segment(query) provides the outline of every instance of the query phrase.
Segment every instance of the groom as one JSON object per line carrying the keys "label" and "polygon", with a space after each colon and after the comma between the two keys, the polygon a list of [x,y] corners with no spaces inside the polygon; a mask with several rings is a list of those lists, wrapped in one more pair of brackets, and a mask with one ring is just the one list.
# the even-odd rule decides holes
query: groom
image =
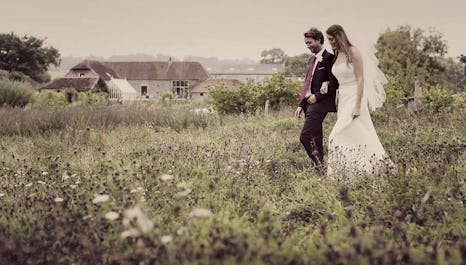
{"label": "groom", "polygon": [[[304,39],[307,46],[313,54],[309,60],[308,65],[308,69],[305,83],[301,92],[300,102],[298,107],[295,112],[295,117],[300,118],[303,112],[305,116],[305,121],[300,136],[300,141],[312,161],[317,172],[322,175],[325,174],[323,164],[323,136],[322,123],[328,112],[336,112],[335,97],[338,86],[338,81],[333,75],[331,71],[335,56],[327,51],[323,48],[324,38],[322,32],[316,28],[312,28],[304,34]],[[323,86],[329,85],[327,91],[320,91]]]}

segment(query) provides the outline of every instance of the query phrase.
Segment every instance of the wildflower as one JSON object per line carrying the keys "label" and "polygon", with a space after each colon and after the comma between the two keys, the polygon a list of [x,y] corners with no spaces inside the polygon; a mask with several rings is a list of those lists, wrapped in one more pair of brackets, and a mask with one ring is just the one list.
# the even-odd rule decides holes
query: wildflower
{"label": "wildflower", "polygon": [[58,203],[65,201],[64,200],[64,199],[59,197],[58,197],[53,200]]}
{"label": "wildflower", "polygon": [[47,176],[49,173],[45,171],[43,173],[42,171],[42,176]]}
{"label": "wildflower", "polygon": [[186,233],[187,231],[187,227],[183,226],[184,227],[179,228],[176,233],[178,234],[176,235],[182,235]]}
{"label": "wildflower", "polygon": [[111,211],[107,213],[106,212],[105,217],[106,219],[111,221],[115,220],[119,218],[119,214],[117,212]]}
{"label": "wildflower", "polygon": [[30,187],[34,184],[31,183],[29,183],[24,186],[26,187]]}
{"label": "wildflower", "polygon": [[0,197],[3,197],[5,194],[4,193],[0,193]]}
{"label": "wildflower", "polygon": [[179,192],[173,196],[175,197],[173,198],[177,199],[185,197],[193,190],[189,189],[186,189],[186,190]]}
{"label": "wildflower", "polygon": [[110,196],[105,194],[101,195],[96,195],[94,199],[91,201],[95,204],[97,204],[105,202],[109,200],[110,198]]}
{"label": "wildflower", "polygon": [[161,240],[162,244],[166,244],[172,241],[173,239],[174,238],[170,235],[164,235],[166,236],[162,236]]}
{"label": "wildflower", "polygon": [[71,175],[70,177],[66,171],[62,176],[62,180],[66,180],[70,178],[71,178]]}
{"label": "wildflower", "polygon": [[136,237],[140,235],[140,233],[137,229],[133,228],[131,228],[131,229],[123,231],[121,234],[121,237],[124,239],[128,237]]}
{"label": "wildflower", "polygon": [[130,192],[130,193],[134,193],[138,192],[143,191],[143,188],[141,187],[136,188],[138,189],[132,189]]}
{"label": "wildflower", "polygon": [[43,181],[37,181],[38,185],[39,184],[45,185],[46,183]]}
{"label": "wildflower", "polygon": [[73,189],[74,189],[78,186],[76,185],[70,185],[69,187]]}
{"label": "wildflower", "polygon": [[423,196],[422,201],[422,203],[425,203],[429,200],[431,192],[429,191]]}
{"label": "wildflower", "polygon": [[92,218],[92,215],[87,215],[83,217],[83,220],[86,220]]}
{"label": "wildflower", "polygon": [[209,218],[208,217],[212,216],[212,212],[210,210],[201,208],[194,208],[189,214],[190,217]]}
{"label": "wildflower", "polygon": [[163,181],[167,181],[173,179],[173,176],[168,174],[163,174],[165,175],[160,176],[160,179]]}
{"label": "wildflower", "polygon": [[124,213],[123,225],[126,226],[130,227],[131,225],[131,221],[133,221],[134,220],[136,224],[138,229],[143,233],[145,233],[149,232],[153,229],[154,225],[154,224],[148,217],[146,213],[141,207],[137,205],[135,207],[125,210]]}
{"label": "wildflower", "polygon": [[179,188],[183,188],[187,185],[186,184],[185,182],[181,182],[177,184],[176,187]]}

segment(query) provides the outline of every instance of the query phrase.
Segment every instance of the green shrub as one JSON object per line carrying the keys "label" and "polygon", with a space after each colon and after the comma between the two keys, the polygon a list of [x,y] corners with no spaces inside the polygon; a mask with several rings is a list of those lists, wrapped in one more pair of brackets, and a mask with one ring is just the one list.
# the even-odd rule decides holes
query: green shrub
{"label": "green shrub", "polygon": [[421,100],[423,109],[431,112],[436,113],[443,111],[450,110],[454,103],[454,99],[451,91],[443,88],[439,86],[435,86],[426,91],[422,93]]}
{"label": "green shrub", "polygon": [[27,77],[24,73],[13,71],[8,74],[8,78],[13,81],[17,81],[22,82],[26,81]]}
{"label": "green shrub", "polygon": [[466,109],[466,92],[462,92],[462,93],[457,94],[453,96],[454,98],[453,107],[456,109],[462,110]]}
{"label": "green shrub", "polygon": [[174,97],[173,93],[169,91],[166,91],[168,92],[164,92],[161,96],[161,99],[160,99],[162,103],[164,103],[168,100],[169,101],[171,101]]}
{"label": "green shrub", "polygon": [[53,91],[47,91],[39,93],[34,93],[33,97],[32,102],[31,101],[33,107],[65,107],[68,103],[66,99],[66,95],[63,93],[61,93]]}
{"label": "green shrub", "polygon": [[5,79],[0,79],[0,106],[23,107],[27,105],[30,101],[32,97],[33,91],[30,85],[23,82],[14,81]]}
{"label": "green shrub", "polygon": [[223,86],[214,87],[210,92],[212,103],[217,111],[222,114],[235,113],[254,113],[260,109],[264,108],[266,102],[268,99],[271,109],[277,110],[286,105],[290,105],[296,103],[299,96],[300,83],[286,79],[283,73],[277,73],[273,77],[262,82],[255,82],[250,80],[245,84],[243,83],[235,89],[229,89]]}
{"label": "green shrub", "polygon": [[78,101],[78,104],[91,105],[104,105],[108,104],[108,93],[104,92],[92,93],[94,92],[79,92],[77,97]]}

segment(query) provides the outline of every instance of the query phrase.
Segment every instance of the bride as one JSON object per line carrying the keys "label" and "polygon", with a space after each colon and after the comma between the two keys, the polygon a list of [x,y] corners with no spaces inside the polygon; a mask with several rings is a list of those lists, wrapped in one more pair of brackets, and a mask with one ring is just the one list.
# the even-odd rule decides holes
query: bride
{"label": "bride", "polygon": [[[385,94],[383,87],[386,81],[375,60],[371,66],[367,67],[369,62],[363,62],[361,51],[351,44],[343,28],[339,25],[332,25],[326,31],[326,35],[330,44],[335,51],[336,58],[332,68],[332,72],[339,82],[339,94],[337,110],[337,120],[329,136],[328,169],[326,174],[343,177],[347,181],[352,180],[362,175],[372,173],[380,169],[384,166],[391,166],[392,162],[388,157],[378,137],[369,113],[369,106],[373,109],[381,106],[385,100]],[[367,60],[373,58],[363,58]]]}

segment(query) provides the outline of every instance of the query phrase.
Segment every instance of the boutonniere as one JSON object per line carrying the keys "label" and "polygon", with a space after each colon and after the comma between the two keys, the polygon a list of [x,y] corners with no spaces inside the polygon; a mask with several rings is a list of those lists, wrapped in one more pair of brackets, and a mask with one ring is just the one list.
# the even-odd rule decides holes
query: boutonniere
{"label": "boutonniere", "polygon": [[316,59],[318,63],[323,61],[323,57],[321,53],[320,55],[316,56]]}

